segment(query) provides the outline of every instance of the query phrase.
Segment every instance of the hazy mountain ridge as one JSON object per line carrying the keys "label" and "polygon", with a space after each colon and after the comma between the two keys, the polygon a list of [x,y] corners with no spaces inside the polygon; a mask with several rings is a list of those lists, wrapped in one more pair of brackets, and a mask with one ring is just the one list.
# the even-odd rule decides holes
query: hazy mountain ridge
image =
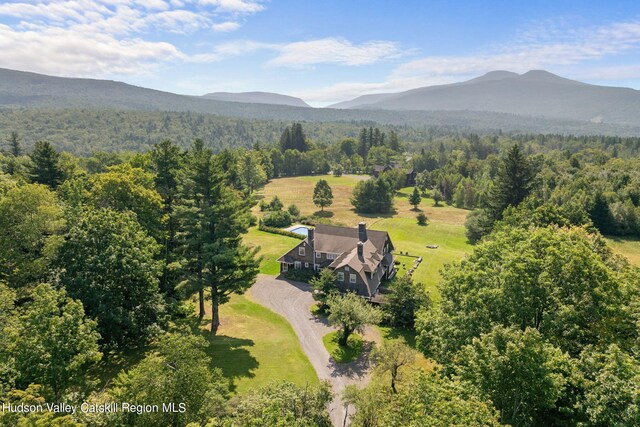
{"label": "hazy mountain ridge", "polygon": [[[368,106],[356,109],[315,108],[253,103],[230,102],[204,98],[199,96],[188,96],[139,87],[120,82],[90,79],[63,78],[10,70],[0,69],[0,109],[28,109],[50,110],[71,109],[126,110],[168,112],[190,112],[245,119],[272,120],[287,122],[295,121],[356,123],[367,126],[376,124],[405,125],[416,127],[443,126],[469,131],[492,131],[501,130],[506,132],[637,135],[640,131],[640,118],[629,124],[618,124],[607,120],[611,115],[606,116],[603,123],[591,123],[584,120],[543,118],[526,115],[517,115],[512,111],[498,113],[475,110],[471,107],[464,110],[453,110],[445,108],[435,111],[390,110]],[[479,79],[491,84],[499,75],[485,75]],[[472,85],[471,81],[446,86],[456,88]],[[636,117],[638,109],[629,107]],[[422,89],[417,89],[406,93],[411,94]]]}
{"label": "hazy mountain ridge", "polygon": [[533,70],[520,75],[504,71],[496,71],[465,82],[419,88],[399,93],[370,95],[334,105],[335,108],[348,108],[398,110],[443,111],[479,111],[507,113],[564,120],[575,120],[614,123],[636,126],[640,125],[640,91],[628,88],[599,86],[567,79],[542,70]]}
{"label": "hazy mountain ridge", "polygon": [[265,104],[276,105],[285,105],[297,107],[311,107],[301,99],[291,96],[268,92],[242,92],[238,93],[224,92],[214,92],[201,96],[204,98],[222,101]]}

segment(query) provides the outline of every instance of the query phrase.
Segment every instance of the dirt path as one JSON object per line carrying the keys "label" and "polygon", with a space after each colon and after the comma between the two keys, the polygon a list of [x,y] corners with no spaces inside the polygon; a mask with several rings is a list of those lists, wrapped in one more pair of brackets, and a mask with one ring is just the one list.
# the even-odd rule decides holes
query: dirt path
{"label": "dirt path", "polygon": [[[365,351],[356,361],[344,364],[336,364],[330,356],[323,344],[322,337],[333,330],[327,323],[325,319],[315,317],[310,313],[310,308],[314,303],[311,293],[311,286],[305,283],[295,282],[260,274],[256,283],[250,290],[250,294],[256,301],[283,316],[289,321],[296,333],[303,349],[321,380],[327,380],[332,386],[335,396],[329,407],[331,419],[334,426],[342,426],[345,416],[345,409],[341,399],[342,392],[347,385],[355,384],[362,386],[368,382],[370,371]],[[380,336],[376,329],[368,328],[365,334],[365,341],[380,342]]]}

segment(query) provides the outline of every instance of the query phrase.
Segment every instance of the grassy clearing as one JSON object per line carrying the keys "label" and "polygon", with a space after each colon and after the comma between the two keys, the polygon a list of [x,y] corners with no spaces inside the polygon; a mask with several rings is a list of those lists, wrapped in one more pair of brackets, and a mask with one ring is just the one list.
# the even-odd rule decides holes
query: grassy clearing
{"label": "grassy clearing", "polygon": [[[241,394],[275,380],[286,380],[301,385],[319,383],[316,372],[301,349],[297,336],[287,321],[281,316],[243,296],[234,295],[230,302],[221,306],[220,316],[222,324],[216,337],[205,334],[210,343],[209,352],[213,360],[213,366],[221,369],[226,377],[232,381],[232,392]],[[204,320],[202,327],[206,328],[209,324]]]}
{"label": "grassy clearing", "polygon": [[338,344],[338,332],[334,331],[323,336],[323,344],[336,363],[347,363],[356,359],[362,352],[364,345],[363,337],[355,333],[351,334],[347,342],[347,346],[342,346]]}
{"label": "grassy clearing", "polygon": [[607,237],[605,240],[607,241],[608,245],[612,248],[614,252],[618,253],[624,256],[628,259],[630,263],[636,266],[640,267],[640,239],[627,238],[615,237]]}
{"label": "grassy clearing", "polygon": [[245,243],[251,247],[260,246],[260,254],[263,258],[260,264],[260,272],[264,274],[274,275],[278,275],[280,267],[276,260],[282,255],[300,242],[300,240],[295,238],[262,231],[255,227],[250,229],[248,233],[244,236]]}
{"label": "grassy clearing", "polygon": [[[393,214],[385,215],[369,215],[356,213],[349,201],[354,186],[360,181],[369,177],[360,175],[345,175],[341,177],[323,175],[283,178],[273,180],[257,193],[268,200],[277,195],[285,205],[296,204],[303,215],[312,215],[319,210],[312,203],[313,188],[319,179],[326,179],[331,186],[334,196],[334,204],[327,208],[324,217],[335,225],[355,226],[362,221],[366,222],[368,227],[389,232],[396,248],[396,255],[401,251],[423,258],[423,262],[413,275],[415,280],[423,282],[435,301],[439,299],[437,285],[441,277],[439,272],[445,264],[460,259],[472,249],[466,241],[464,224],[468,211],[445,205],[435,207],[432,199],[424,198],[416,211],[408,201],[408,197],[412,191],[412,187],[403,188],[397,194],[394,202],[395,210]],[[268,274],[278,274],[277,258],[297,243],[295,239],[263,232],[253,229],[246,237],[247,243],[262,246],[261,254],[266,257],[261,266],[261,272]],[[428,225],[424,226],[417,225],[416,215],[421,212],[425,213],[429,219]],[[405,268],[400,267],[402,274],[413,265],[413,258],[400,256],[400,261],[405,264]],[[427,249],[425,245],[438,244],[438,249]]]}
{"label": "grassy clearing", "polygon": [[[434,301],[439,301],[439,294],[437,286],[441,278],[440,271],[445,264],[458,260],[471,251],[471,247],[466,241],[464,226],[437,222],[431,222],[426,226],[420,226],[413,218],[391,218],[377,221],[372,228],[388,232],[396,248],[396,253],[407,252],[411,255],[423,257],[423,261],[413,273],[413,277],[415,281],[424,283]],[[400,274],[404,274],[405,269],[413,267],[413,258],[401,256],[397,259],[401,262]],[[438,245],[438,249],[429,249],[425,246],[433,244]],[[402,263],[406,263],[406,268],[402,268]]]}

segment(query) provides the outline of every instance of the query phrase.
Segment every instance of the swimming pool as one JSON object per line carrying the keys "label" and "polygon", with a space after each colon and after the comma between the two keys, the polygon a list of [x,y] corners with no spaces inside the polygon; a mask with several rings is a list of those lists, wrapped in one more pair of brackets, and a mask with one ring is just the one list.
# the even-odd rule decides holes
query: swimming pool
{"label": "swimming pool", "polygon": [[307,236],[308,236],[308,229],[309,228],[305,227],[300,226],[302,227],[297,227],[293,229],[290,230],[291,232],[302,235]]}

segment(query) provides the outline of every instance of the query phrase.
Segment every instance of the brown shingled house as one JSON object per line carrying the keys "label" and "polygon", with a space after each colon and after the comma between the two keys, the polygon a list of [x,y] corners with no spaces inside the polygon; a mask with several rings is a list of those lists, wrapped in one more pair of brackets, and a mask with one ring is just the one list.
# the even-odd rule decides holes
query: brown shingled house
{"label": "brown shingled house", "polygon": [[371,298],[376,294],[382,280],[386,278],[392,278],[396,273],[393,254],[394,247],[387,232],[371,230],[367,230],[364,223],[360,223],[358,228],[339,227],[319,224],[315,229],[310,229],[308,236],[304,240],[278,259],[281,264],[281,272],[286,272],[290,269],[306,269],[319,270],[323,268],[330,268],[335,273],[340,291],[354,291],[364,297]]}

